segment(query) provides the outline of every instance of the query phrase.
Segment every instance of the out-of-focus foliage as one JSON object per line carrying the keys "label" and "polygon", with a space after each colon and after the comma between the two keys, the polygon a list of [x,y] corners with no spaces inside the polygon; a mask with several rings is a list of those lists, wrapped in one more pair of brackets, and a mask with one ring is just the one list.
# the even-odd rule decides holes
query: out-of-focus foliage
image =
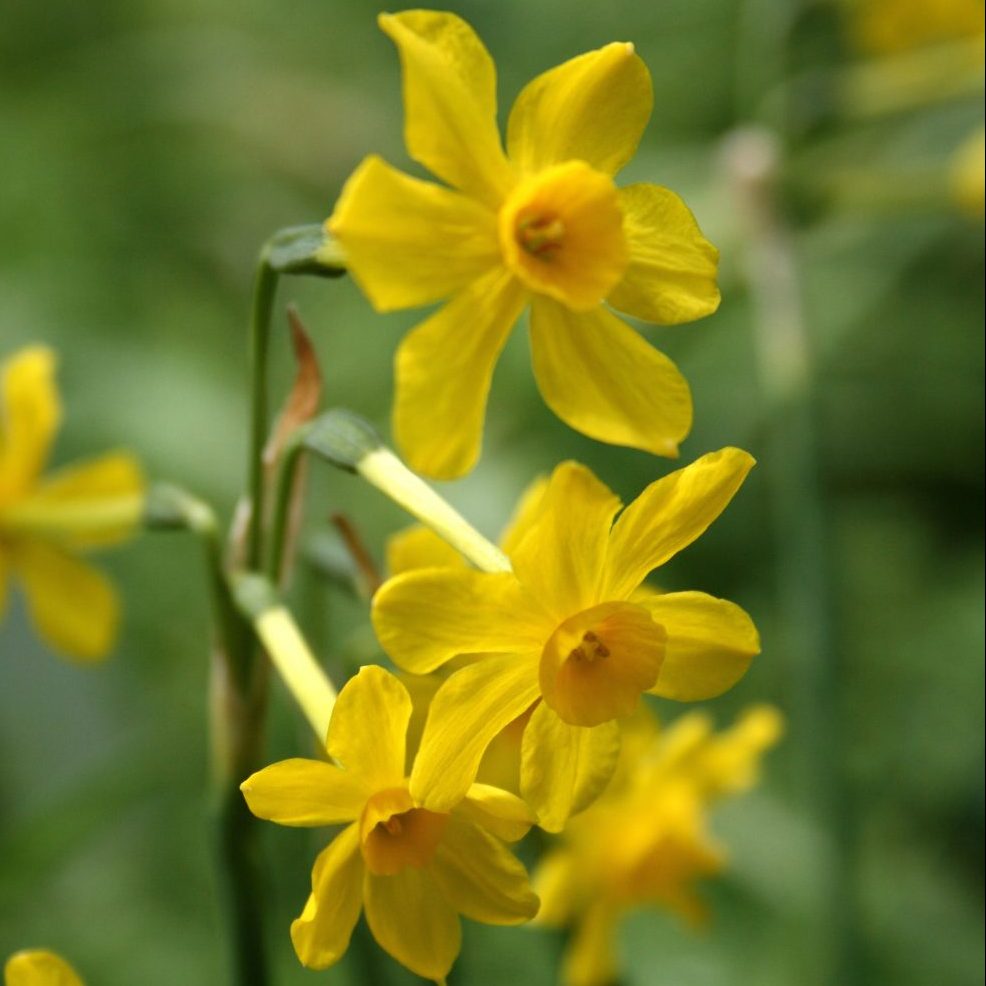
{"label": "out-of-focus foliage", "polygon": [[[497,54],[502,107],[534,73],[611,40],[632,40],[654,77],[656,108],[639,153],[620,181],[658,181],[680,192],[722,254],[722,309],[709,320],[647,332],[693,384],[697,425],[681,449],[685,461],[728,443],[749,449],[762,463],[710,536],[662,570],[662,589],[696,586],[739,603],[758,620],[765,650],[738,688],[709,708],[721,724],[753,700],[780,705],[790,726],[757,791],[722,808],[712,828],[731,853],[726,875],[706,887],[712,930],[697,937],[660,912],[635,915],[620,932],[627,984],[821,986],[847,941],[859,985],[977,984],[982,973],[983,488],[983,224],[952,199],[953,154],[982,126],[982,55],[969,38],[879,56],[856,46],[851,5],[783,0],[676,0],[583,5],[479,0],[453,4]],[[252,263],[260,243],[277,228],[328,216],[345,175],[371,150],[404,167],[398,65],[373,19],[379,5],[155,0],[77,4],[5,4],[1,37],[0,351],[42,341],[59,349],[66,422],[54,454],[63,462],[104,446],[137,449],[151,476],[179,480],[229,511],[245,479],[245,331]],[[157,534],[105,558],[126,599],[122,642],[110,663],[85,673],[48,658],[15,598],[0,635],[0,955],[41,945],[70,956],[86,982],[120,986],[218,982],[221,956],[208,852],[205,749],[206,599],[196,544]],[[815,383],[810,408],[819,446],[818,493],[830,595],[824,613],[794,613],[784,599],[807,572],[790,561],[800,515],[777,516],[779,465],[802,451],[782,444],[789,408],[764,391],[755,298],[748,287],[749,233],[721,163],[724,136],[753,121],[776,132],[781,150],[781,212],[800,279]],[[481,465],[448,496],[491,535],[532,476],[571,456],[587,463],[628,501],[669,466],[643,453],[597,445],[553,420],[535,393],[523,333],[515,333],[497,369]],[[322,358],[328,402],[352,406],[387,429],[394,347],[419,313],[375,316],[352,283],[311,280],[289,283]],[[551,983],[562,945],[552,932],[469,927],[452,983]],[[287,927],[307,889],[312,858],[326,837],[267,828],[276,982],[308,983],[287,942]],[[361,603],[303,577],[292,596],[305,626],[337,674],[378,657]],[[312,470],[310,535],[326,541],[328,512],[347,511],[380,559],[384,536],[406,522],[395,509],[345,476]],[[836,713],[824,738],[814,732],[799,633],[814,620],[831,632],[816,673]],[[305,725],[275,688],[269,760],[298,755],[309,741]],[[408,981],[358,938],[334,982]],[[281,320],[279,381],[291,378],[286,321]],[[849,883],[833,883],[838,858],[848,859]]]}

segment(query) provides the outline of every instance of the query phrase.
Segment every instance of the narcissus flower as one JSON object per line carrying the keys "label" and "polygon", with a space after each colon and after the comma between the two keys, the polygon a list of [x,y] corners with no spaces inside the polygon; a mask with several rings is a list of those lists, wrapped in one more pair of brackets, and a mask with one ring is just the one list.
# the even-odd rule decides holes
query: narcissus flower
{"label": "narcissus flower", "polygon": [[312,876],[312,892],[301,916],[292,924],[291,936],[300,961],[310,968],[325,968],[336,962],[345,951],[362,908],[375,940],[394,958],[422,977],[443,982],[460,949],[460,914],[485,923],[510,925],[526,922],[537,912],[538,902],[529,887],[524,868],[498,839],[518,840],[533,823],[526,806],[515,796],[485,785],[472,785],[460,802],[438,813],[424,808],[409,792],[406,765],[406,733],[412,710],[410,695],[396,678],[379,667],[364,667],[341,691],[334,707],[325,748],[335,763],[298,759],[277,763],[251,776],[242,786],[249,808],[259,817],[287,825],[314,826],[349,823],[317,859]]}
{"label": "narcissus flower", "polygon": [[759,647],[757,631],[746,613],[732,603],[698,592],[659,593],[640,587],[648,574],[702,534],[733,497],[754,462],[746,452],[729,448],[706,456],[650,485],[613,523],[622,503],[588,469],[573,462],[560,465],[540,493],[526,501],[506,546],[514,571],[490,573],[444,566],[408,571],[388,581],[373,598],[373,622],[381,646],[400,667],[413,673],[426,674],[459,657],[470,661],[451,675],[435,696],[410,781],[411,796],[430,811],[448,810],[468,789],[487,746],[501,729],[533,707],[522,738],[521,791],[545,829],[559,830],[571,814],[590,804],[611,775],[619,749],[620,719],[633,713],[644,691],[683,701],[709,698],[729,688],[742,676]]}
{"label": "narcissus flower", "polygon": [[46,950],[26,950],[14,954],[6,962],[4,972],[4,986],[83,986],[82,981],[70,965],[56,954]]}
{"label": "narcissus flower", "polygon": [[77,557],[88,550],[115,544],[132,534],[142,514],[145,485],[139,466],[131,455],[117,451],[61,470],[44,478],[41,474],[60,421],[61,409],[54,383],[55,356],[47,347],[35,346],[21,350],[0,365],[0,616],[11,575],[22,584],[33,621],[41,637],[55,650],[82,662],[102,658],[113,645],[119,620],[119,604],[108,579]]}
{"label": "narcissus flower", "polygon": [[558,845],[545,856],[533,878],[543,901],[537,923],[575,929],[565,957],[563,979],[567,986],[604,986],[619,979],[615,943],[618,921],[628,910],[649,905],[673,910],[693,925],[706,920],[706,907],[696,892],[696,882],[721,870],[725,855],[706,829],[707,810],[722,796],[747,790],[755,782],[760,756],[778,740],[782,726],[779,712],[768,706],[749,708],[731,728],[716,735],[707,716],[694,712],[679,719],[662,734],[649,716],[634,717],[615,778],[597,802],[568,825]]}
{"label": "narcissus flower", "polygon": [[689,387],[673,363],[638,336],[611,308],[659,325],[687,322],[712,313],[718,305],[717,252],[703,237],[691,213],[674,192],[648,183],[617,189],[612,178],[633,155],[652,110],[650,73],[629,43],[614,43],[579,56],[535,78],[520,94],[510,115],[504,154],[496,124],[496,71],[490,55],[468,24],[451,13],[417,10],[379,17],[380,26],[397,45],[403,68],[406,142],[409,154],[451,188],[408,177],[372,155],[350,177],[326,226],[344,249],[348,268],[377,311],[389,311],[450,300],[406,337],[397,354],[394,432],[404,455],[417,472],[448,479],[468,472],[479,455],[486,400],[495,363],[519,314],[530,304],[533,365],[539,388],[551,409],[571,427],[599,440],[672,456],[692,425]]}

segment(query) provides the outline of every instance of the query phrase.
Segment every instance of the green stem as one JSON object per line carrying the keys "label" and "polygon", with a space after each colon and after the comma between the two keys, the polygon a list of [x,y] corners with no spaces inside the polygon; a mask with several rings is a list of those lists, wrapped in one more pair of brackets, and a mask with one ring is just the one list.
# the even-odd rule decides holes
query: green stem
{"label": "green stem", "polygon": [[232,596],[224,568],[222,543],[214,511],[208,504],[176,486],[158,485],[151,489],[145,512],[145,526],[154,529],[186,529],[197,535],[203,547],[213,619],[213,638],[210,677],[210,732],[214,846],[223,919],[230,948],[231,986],[268,986],[263,930],[262,883],[257,844],[258,827],[239,790],[239,783],[258,768],[262,742],[266,687],[263,662],[253,660],[255,642],[251,626],[240,614]]}
{"label": "green stem", "polygon": [[268,430],[268,400],[267,373],[271,319],[279,273],[269,262],[269,247],[265,246],[261,252],[256,272],[249,343],[250,363],[250,397],[251,401],[248,482],[251,508],[246,545],[246,566],[252,570],[259,570],[262,556],[262,537],[264,510],[264,477],[263,452]]}
{"label": "green stem", "polygon": [[756,127],[733,134],[727,156],[741,217],[745,224],[747,278],[755,312],[754,336],[761,381],[769,413],[765,457],[777,561],[778,610],[786,632],[777,653],[786,652],[793,671],[790,681],[791,727],[803,797],[809,809],[831,837],[832,861],[822,907],[823,948],[830,953],[817,967],[819,981],[850,985],[859,982],[860,952],[853,859],[856,844],[854,794],[846,774],[844,709],[840,700],[842,680],[829,550],[832,538],[821,490],[812,353],[794,243],[777,201],[781,156],[779,140],[770,132]]}
{"label": "green stem", "polygon": [[291,505],[302,455],[305,451],[302,441],[304,428],[293,435],[284,448],[279,469],[265,570],[268,578],[274,584],[280,584],[284,562],[284,556],[290,519]]}

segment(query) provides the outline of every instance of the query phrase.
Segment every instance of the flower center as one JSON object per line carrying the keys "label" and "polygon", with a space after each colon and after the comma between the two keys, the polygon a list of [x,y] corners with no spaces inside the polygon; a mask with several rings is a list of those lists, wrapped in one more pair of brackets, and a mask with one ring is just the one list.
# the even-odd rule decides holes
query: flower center
{"label": "flower center", "polygon": [[408,866],[420,868],[429,864],[443,835],[449,815],[416,808],[406,788],[377,792],[366,803],[360,821],[361,851],[368,870],[377,875],[395,875]]}
{"label": "flower center", "polygon": [[628,602],[610,602],[582,611],[559,625],[544,647],[539,668],[540,686],[545,702],[566,722],[573,725],[592,726],[633,713],[641,693],[655,685],[664,658],[666,635],[664,628],[655,622],[643,607]]}
{"label": "flower center", "polygon": [[504,260],[509,269],[533,291],[553,297],[573,310],[588,310],[599,304],[622,277],[628,262],[622,215],[615,187],[609,177],[580,161],[571,161],[541,171],[521,181],[512,192],[501,209],[499,219],[500,242]]}
{"label": "flower center", "polygon": [[564,222],[558,217],[535,215],[518,216],[516,227],[517,240],[526,251],[536,257],[548,260],[561,248],[565,230]]}

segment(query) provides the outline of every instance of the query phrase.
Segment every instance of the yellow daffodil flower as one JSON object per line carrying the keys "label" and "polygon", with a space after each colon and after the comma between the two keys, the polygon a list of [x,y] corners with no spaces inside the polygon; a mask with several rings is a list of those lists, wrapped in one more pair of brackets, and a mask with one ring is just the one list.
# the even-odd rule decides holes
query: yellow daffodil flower
{"label": "yellow daffodil flower", "polygon": [[983,34],[986,12],[982,0],[855,0],[849,6],[856,43],[862,50],[876,54],[889,54],[907,51],[926,45],[966,38],[974,38]]}
{"label": "yellow daffodil flower", "polygon": [[473,785],[458,804],[438,813],[424,808],[408,791],[406,733],[412,710],[410,694],[396,678],[379,667],[364,667],[341,691],[333,709],[325,748],[335,763],[298,759],[277,763],[251,776],[241,787],[253,814],[285,825],[314,826],[349,823],[316,860],[312,876],[312,892],[301,916],[292,924],[291,937],[301,963],[312,968],[326,968],[342,957],[362,908],[371,932],[384,950],[419,976],[443,982],[460,950],[460,914],[484,923],[512,925],[526,922],[537,912],[538,902],[529,887],[524,868],[498,839],[518,840],[533,823],[526,806],[515,796],[484,785]]}
{"label": "yellow daffodil flower", "polygon": [[673,910],[691,924],[702,923],[708,914],[693,885],[698,879],[715,874],[723,867],[724,853],[706,831],[706,813],[713,802],[724,795],[744,791],[755,783],[760,756],[779,739],[782,723],[777,710],[762,706],[747,710],[732,728],[716,735],[708,718],[699,712],[686,715],[661,734],[650,716],[634,717],[614,780],[595,804],[569,824],[559,844],[544,857],[534,876],[542,901],[538,924],[575,928],[564,960],[563,981],[567,986],[604,986],[619,979],[615,940],[619,920],[628,910],[650,904]]}
{"label": "yellow daffodil flower", "polygon": [[4,986],[83,986],[82,980],[67,962],[54,953],[46,950],[26,950],[14,954],[6,962],[4,972]]}
{"label": "yellow daffodil flower", "polygon": [[619,751],[620,719],[632,714],[643,691],[682,701],[709,698],[730,688],[744,673],[760,646],[756,629],[746,613],[732,603],[698,592],[659,593],[640,587],[647,575],[702,534],[735,494],[754,462],[745,451],[729,448],[706,456],[650,485],[613,523],[622,503],[588,469],[573,462],[560,465],[544,487],[526,499],[504,547],[514,570],[491,573],[453,567],[414,569],[389,580],[373,598],[373,623],[382,648],[403,670],[422,675],[465,655],[470,662],[450,676],[433,701],[410,781],[411,797],[431,811],[445,811],[465,793],[492,738],[533,706],[521,743],[521,792],[546,830],[558,831],[570,815],[588,805],[610,777]]}
{"label": "yellow daffodil flower", "polygon": [[84,551],[117,543],[130,535],[140,521],[144,498],[144,481],[138,463],[127,453],[113,452],[42,478],[41,473],[62,414],[54,383],[55,355],[47,348],[33,345],[18,352],[0,365],[0,616],[4,608],[7,585],[12,575],[21,583],[37,632],[53,649],[79,661],[92,661],[105,656],[114,642],[119,621],[119,607],[115,591],[103,575],[78,558]]}
{"label": "yellow daffodil flower", "polygon": [[690,388],[675,366],[609,309],[660,324],[683,323],[711,314],[718,306],[717,251],[705,240],[687,206],[669,189],[645,183],[617,189],[612,178],[634,154],[652,109],[650,73],[629,43],[614,43],[579,56],[535,78],[520,94],[509,117],[505,154],[496,125],[496,71],[490,55],[468,24],[451,13],[417,10],[379,17],[380,27],[396,44],[403,67],[406,145],[410,154],[451,188],[408,177],[374,155],[364,160],[347,182],[327,227],[344,249],[348,269],[378,312],[449,301],[405,338],[397,354],[394,432],[405,457],[418,472],[443,479],[468,473],[478,458],[487,396],[495,363],[519,314],[530,304],[533,367],[546,404],[568,425],[596,439],[673,457],[692,424]]}

